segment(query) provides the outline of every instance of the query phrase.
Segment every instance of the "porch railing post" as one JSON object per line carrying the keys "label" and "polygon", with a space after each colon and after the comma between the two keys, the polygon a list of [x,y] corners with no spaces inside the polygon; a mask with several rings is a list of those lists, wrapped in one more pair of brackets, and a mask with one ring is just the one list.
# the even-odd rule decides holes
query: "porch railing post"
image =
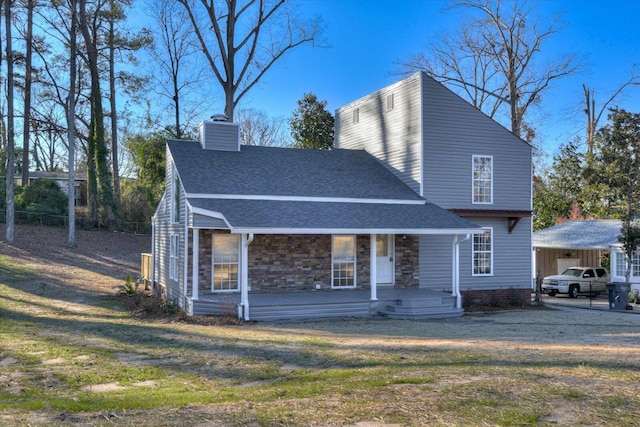
{"label": "porch railing post", "polygon": [[197,228],[193,228],[193,233],[192,266],[192,301],[198,300],[199,296],[199,231],[201,231]]}
{"label": "porch railing post", "polygon": [[250,320],[249,311],[248,288],[248,248],[254,238],[253,233],[245,234],[243,233],[241,238],[242,242],[241,247],[241,281],[240,285],[241,289],[241,299],[240,303],[242,308],[242,316],[245,321]]}
{"label": "porch railing post", "polygon": [[376,302],[377,298],[377,271],[376,260],[377,250],[376,252],[377,234],[370,234],[370,276],[371,300]]}

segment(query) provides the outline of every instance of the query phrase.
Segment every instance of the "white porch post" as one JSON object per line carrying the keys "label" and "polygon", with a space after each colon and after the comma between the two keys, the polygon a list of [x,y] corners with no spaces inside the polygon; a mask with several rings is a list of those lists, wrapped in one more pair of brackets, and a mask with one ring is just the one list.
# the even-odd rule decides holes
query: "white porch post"
{"label": "white porch post", "polygon": [[193,228],[193,248],[192,252],[193,256],[192,263],[192,301],[198,300],[199,296],[198,294],[199,290],[199,228]]}
{"label": "white porch post", "polygon": [[456,298],[456,308],[460,309],[462,305],[461,304],[461,295],[459,287],[459,248],[458,235],[454,233],[452,241],[452,293]]}
{"label": "white porch post", "polygon": [[370,234],[370,276],[371,300],[376,302],[377,298],[377,271],[376,260],[377,250],[376,252],[377,234]]}
{"label": "white porch post", "polygon": [[254,239],[253,233],[248,234],[242,234],[241,241],[241,279],[240,283],[241,293],[241,299],[240,303],[242,308],[242,318],[246,321],[250,320],[249,311],[248,288],[248,247]]}

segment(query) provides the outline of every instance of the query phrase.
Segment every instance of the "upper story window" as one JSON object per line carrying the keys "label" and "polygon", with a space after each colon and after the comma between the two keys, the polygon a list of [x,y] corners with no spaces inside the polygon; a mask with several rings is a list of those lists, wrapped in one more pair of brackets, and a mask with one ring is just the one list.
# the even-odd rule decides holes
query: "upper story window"
{"label": "upper story window", "polygon": [[177,280],[178,278],[179,254],[179,234],[170,234],[170,253],[169,260],[170,258],[169,267],[169,275],[170,279]]}
{"label": "upper story window", "polygon": [[178,223],[180,219],[180,201],[179,184],[179,180],[176,168],[175,169],[175,165],[172,170],[172,183],[171,188],[172,204],[171,219],[173,223]]}
{"label": "upper story window", "polygon": [[490,276],[493,274],[492,267],[493,254],[492,235],[493,228],[485,228],[481,234],[474,234],[473,237],[472,253],[473,265],[473,276]]}
{"label": "upper story window", "polygon": [[332,236],[332,288],[353,288],[356,284],[355,278],[356,262],[356,236],[352,235],[341,235],[337,236]]}
{"label": "upper story window", "polygon": [[392,93],[387,96],[386,109],[388,111],[389,111],[393,110],[394,106],[394,94]]}
{"label": "upper story window", "polygon": [[492,195],[493,179],[493,160],[492,156],[474,155],[472,163],[473,189],[473,198],[472,200],[474,204],[489,204],[493,203]]}

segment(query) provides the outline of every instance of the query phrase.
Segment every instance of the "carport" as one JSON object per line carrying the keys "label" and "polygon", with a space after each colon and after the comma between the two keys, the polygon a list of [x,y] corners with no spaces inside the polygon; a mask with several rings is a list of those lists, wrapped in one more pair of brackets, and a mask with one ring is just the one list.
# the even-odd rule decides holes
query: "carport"
{"label": "carport", "polygon": [[558,274],[572,266],[592,266],[597,267],[602,266],[610,270],[610,247],[618,242],[622,224],[620,220],[580,220],[578,221],[568,221],[533,233],[533,255],[534,277],[539,273],[543,277]]}

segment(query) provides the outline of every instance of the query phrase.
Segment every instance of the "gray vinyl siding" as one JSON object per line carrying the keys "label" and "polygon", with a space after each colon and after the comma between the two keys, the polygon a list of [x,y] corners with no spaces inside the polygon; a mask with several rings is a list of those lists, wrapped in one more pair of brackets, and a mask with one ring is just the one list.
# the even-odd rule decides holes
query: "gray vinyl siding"
{"label": "gray vinyl siding", "polygon": [[[186,211],[185,200],[185,195],[180,185],[180,221],[172,224],[171,217],[173,198],[171,193],[173,174],[173,162],[169,152],[167,151],[165,190],[163,201],[156,212],[155,241],[156,258],[155,263],[157,284],[162,286],[167,298],[177,304],[184,309],[183,280],[184,274],[185,216]],[[175,233],[179,234],[179,256],[177,280],[171,279],[169,274],[170,262],[170,236]]]}
{"label": "gray vinyl siding", "polygon": [[[422,80],[423,101],[424,145],[424,196],[427,200],[444,208],[451,209],[531,210],[531,148],[528,144],[516,137],[509,131],[439,83],[425,76]],[[472,204],[472,161],[473,155],[493,156],[493,204]]]}
{"label": "gray vinyl siding", "polygon": [[[460,274],[460,290],[479,290],[525,288],[531,288],[531,257],[532,253],[531,228],[531,218],[522,218],[510,235],[508,231],[508,218],[467,218],[471,221],[483,227],[493,227],[493,274],[489,276],[472,276],[472,252],[471,239],[460,244],[459,256]],[[422,236],[420,243],[420,287],[435,290],[451,290],[452,251],[452,236]]]}
{"label": "gray vinyl siding", "polygon": [[239,125],[235,123],[223,122],[214,122],[206,121],[201,123],[199,128],[200,138],[200,142],[203,148],[212,150],[233,151],[240,151],[239,138]]}
{"label": "gray vinyl siding", "polygon": [[[421,193],[421,129],[420,80],[417,73],[415,77],[409,78],[371,94],[337,110],[336,117],[335,147],[346,149],[364,149],[375,157],[385,166],[417,193]],[[393,96],[393,108],[389,110],[387,104],[389,96]],[[359,112],[359,123],[354,123],[354,112],[357,108]]]}

